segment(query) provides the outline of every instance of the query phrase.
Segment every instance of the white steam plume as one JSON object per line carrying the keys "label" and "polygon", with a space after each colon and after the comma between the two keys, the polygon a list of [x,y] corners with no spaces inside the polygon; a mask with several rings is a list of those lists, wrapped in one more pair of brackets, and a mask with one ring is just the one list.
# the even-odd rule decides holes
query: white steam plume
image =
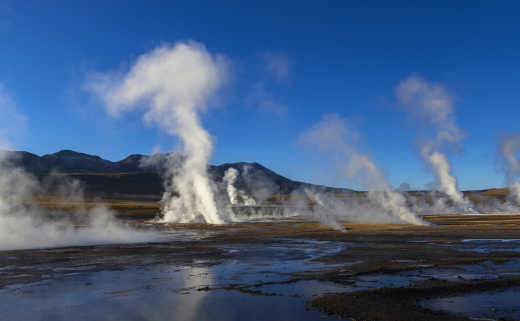
{"label": "white steam plume", "polygon": [[457,182],[456,178],[451,175],[451,167],[449,162],[445,155],[437,151],[431,152],[427,147],[423,147],[423,156],[428,162],[430,167],[432,168],[439,183],[439,189],[450,197],[451,200],[457,205],[461,205],[467,208],[470,206],[469,200],[465,199],[463,195],[457,188]]}
{"label": "white steam plume", "polygon": [[127,73],[122,75],[110,74],[98,74],[88,86],[103,99],[110,114],[115,115],[133,109],[146,106],[145,121],[157,124],[169,134],[179,136],[183,143],[184,153],[186,157],[180,169],[171,168],[171,183],[167,184],[167,190],[162,200],[164,221],[188,222],[203,219],[206,223],[218,224],[225,223],[226,216],[216,204],[213,185],[207,174],[207,166],[213,150],[211,137],[201,124],[198,115],[206,109],[208,99],[222,86],[226,76],[226,62],[222,56],[210,54],[202,44],[191,41],[176,43],[170,46],[162,46],[140,56]]}
{"label": "white steam plume", "polygon": [[[79,209],[75,212],[66,214],[41,208],[34,204],[34,196],[42,191],[42,187],[36,179],[22,169],[12,166],[12,160],[8,152],[0,152],[0,250],[10,250],[104,244],[137,243],[164,240],[159,234],[137,230],[116,220],[113,212],[106,208],[100,206],[89,209],[85,208]],[[77,193],[73,195],[66,195],[76,202],[82,202],[82,193]],[[82,227],[77,227],[71,218],[80,219]]]}
{"label": "white steam plume", "polygon": [[509,185],[509,192],[514,201],[515,203],[516,201],[517,206],[520,205],[520,181],[517,181]]}
{"label": "white steam plume", "polygon": [[239,194],[242,201],[243,205],[248,206],[253,206],[257,205],[257,203],[255,199],[247,194],[246,192],[239,190]]}
{"label": "white steam plume", "polygon": [[239,175],[239,171],[234,168],[230,168],[224,173],[223,181],[226,185],[226,189],[228,196],[231,205],[237,205],[239,204],[247,206],[255,206],[256,202],[254,198],[248,195],[245,191],[241,190],[237,190],[234,184],[235,184]]}
{"label": "white steam plume", "polygon": [[381,171],[370,157],[358,151],[353,141],[358,135],[348,124],[347,120],[342,118],[337,115],[328,115],[301,136],[301,141],[318,147],[325,150],[329,150],[338,154],[342,158],[341,169],[342,173],[345,177],[360,186],[367,189],[369,199],[379,206],[383,215],[390,215],[406,223],[422,225],[426,223],[407,209],[405,197],[390,187]]}
{"label": "white steam plume", "polygon": [[237,170],[233,168],[229,168],[225,173],[223,179],[223,180],[226,184],[226,188],[230,203],[234,205],[238,204],[238,198],[237,191],[234,185],[236,181],[238,176],[238,172]]}
{"label": "white steam plume", "polygon": [[[115,243],[130,243],[156,241],[160,239],[159,235],[153,233],[138,231],[115,220],[112,212],[102,206],[91,209],[83,209],[79,212],[65,215],[66,219],[48,218],[61,213],[51,212],[34,205],[34,197],[37,193],[41,193],[42,187],[36,179],[22,169],[14,166],[13,154],[2,150],[6,146],[10,146],[9,137],[13,135],[13,131],[2,123],[0,130],[0,140],[3,144],[0,148],[0,250],[11,250],[37,248]],[[2,91],[0,98],[0,115],[11,115],[11,120],[24,120],[23,115],[19,114],[13,101]],[[67,189],[67,197],[76,201],[80,200],[82,195],[77,187],[74,183]],[[74,227],[71,217],[81,218],[81,223],[87,227]]]}
{"label": "white steam plume", "polygon": [[15,102],[7,93],[2,83],[0,81],[0,150],[3,150],[11,148],[11,144],[14,139],[19,136],[26,126],[26,120],[24,116],[19,112]]}
{"label": "white steam plume", "polygon": [[421,155],[433,172],[439,184],[439,189],[449,197],[456,207],[464,211],[473,211],[470,201],[464,197],[457,187],[457,180],[451,173],[451,166],[445,154],[441,152],[442,147],[446,146],[450,148],[460,149],[459,143],[464,136],[463,131],[458,128],[456,124],[453,103],[453,98],[443,86],[430,83],[418,76],[409,76],[396,87],[395,92],[399,102],[406,110],[423,121],[428,122],[432,125],[435,131],[435,139],[429,141],[421,147]]}
{"label": "white steam plume", "polygon": [[506,180],[509,187],[511,197],[516,204],[520,206],[520,181],[518,180],[520,177],[520,159],[518,155],[520,152],[520,134],[512,135],[503,139],[500,145],[500,150],[503,161],[505,166]]}
{"label": "white steam plume", "polygon": [[[306,197],[305,202],[307,199],[311,201],[310,214],[308,214],[312,219],[316,219],[321,223],[329,226],[339,231],[346,232],[346,230],[339,222],[340,217],[342,214],[341,212],[346,210],[346,207],[338,206],[341,203],[329,197],[326,194],[308,189],[304,189],[304,194]],[[310,206],[304,203],[304,206],[300,205],[297,207],[297,211],[300,211],[299,216],[304,217],[306,213],[305,209]],[[302,195],[295,194],[291,196],[291,201],[300,201]]]}

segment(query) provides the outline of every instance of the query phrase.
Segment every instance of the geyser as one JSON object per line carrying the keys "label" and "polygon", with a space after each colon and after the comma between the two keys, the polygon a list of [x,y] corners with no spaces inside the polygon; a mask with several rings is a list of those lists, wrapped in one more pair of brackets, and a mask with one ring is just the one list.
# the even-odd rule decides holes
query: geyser
{"label": "geyser", "polygon": [[239,190],[235,187],[235,184],[239,175],[239,171],[237,169],[230,167],[224,174],[223,181],[226,186],[226,189],[230,204],[233,205],[239,205],[252,206],[256,205],[256,200],[252,197],[248,196],[246,192]]}
{"label": "geyser", "polygon": [[406,110],[426,123],[430,123],[434,130],[435,134],[435,138],[429,140],[421,146],[420,151],[421,156],[433,172],[439,184],[438,189],[447,195],[454,204],[456,209],[466,212],[474,212],[471,202],[463,196],[457,187],[457,180],[451,173],[451,166],[447,157],[443,152],[443,147],[447,147],[456,150],[460,149],[459,144],[464,136],[464,132],[456,126],[453,104],[453,99],[446,89],[442,85],[432,84],[417,76],[409,76],[396,87],[395,92],[399,102]]}
{"label": "geyser", "polygon": [[222,85],[226,77],[226,63],[223,56],[213,55],[200,43],[189,41],[160,47],[140,56],[125,74],[107,73],[94,75],[88,87],[100,96],[105,103],[110,114],[114,115],[143,106],[147,110],[144,116],[145,121],[158,124],[168,134],[178,136],[182,140],[184,159],[180,168],[169,167],[171,181],[167,185],[162,201],[163,220],[169,222],[181,222],[202,221],[214,224],[221,224],[226,222],[228,216],[224,207],[217,206],[215,196],[215,187],[208,177],[207,168],[213,149],[210,135],[202,126],[198,115],[206,110],[208,100]]}
{"label": "geyser", "polygon": [[[379,206],[381,214],[393,216],[402,222],[413,224],[422,225],[426,224],[424,221],[412,213],[406,206],[406,200],[402,194],[393,190],[386,180],[383,174],[371,157],[360,152],[355,146],[354,141],[359,134],[349,125],[347,120],[337,115],[333,114],[325,117],[302,135],[300,139],[302,142],[316,146],[322,149],[334,152],[341,158],[340,167],[341,172],[345,178],[368,190],[368,199]],[[312,197],[331,212],[338,213],[341,209],[348,210],[348,207],[340,207],[333,205],[327,205],[322,198]],[[329,204],[331,200],[329,197]]]}
{"label": "geyser", "polygon": [[516,134],[507,137],[503,139],[500,145],[500,151],[505,167],[506,180],[509,187],[510,192],[510,196],[517,206],[520,205],[520,181],[518,180],[520,177],[520,159],[518,155],[520,151],[520,134]]}
{"label": "geyser", "polygon": [[229,201],[231,205],[235,205],[238,204],[238,199],[237,190],[235,186],[234,185],[236,181],[238,176],[238,172],[237,170],[233,168],[229,168],[225,173],[224,175],[223,180],[226,185],[226,190],[228,195]]}

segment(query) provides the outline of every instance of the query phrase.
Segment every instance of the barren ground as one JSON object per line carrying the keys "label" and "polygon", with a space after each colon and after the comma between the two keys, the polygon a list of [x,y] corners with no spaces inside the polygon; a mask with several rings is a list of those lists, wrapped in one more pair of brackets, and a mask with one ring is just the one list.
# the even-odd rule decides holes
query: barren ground
{"label": "barren ground", "polygon": [[[225,266],[231,261],[248,266],[262,266],[262,270],[280,277],[264,278],[259,274],[253,281],[240,279],[240,274],[248,273],[237,266],[237,276],[229,279],[216,273],[216,279],[194,289],[200,291],[238,291],[246,295],[283,296],[285,285],[318,282],[313,284],[334,284],[345,289],[344,293],[327,294],[327,291],[317,291],[319,296],[306,299],[308,309],[313,309],[342,318],[357,320],[470,320],[468,316],[450,314],[445,311],[433,311],[422,306],[421,302],[428,299],[511,288],[520,286],[520,215],[432,215],[424,217],[434,226],[386,225],[345,223],[346,233],[339,232],[317,223],[299,221],[295,219],[260,223],[240,223],[223,226],[213,226],[202,224],[153,224],[140,219],[136,210],[133,214],[132,224],[144,229],[152,229],[162,233],[189,235],[169,242],[131,245],[110,245],[0,252],[0,289],[6,293],[14,286],[34,284],[39,281],[59,282],[68,272],[95,273],[166,265],[209,268]],[[287,263],[288,268],[294,263],[300,268],[281,273],[279,267]],[[389,279],[399,280],[393,284]]]}

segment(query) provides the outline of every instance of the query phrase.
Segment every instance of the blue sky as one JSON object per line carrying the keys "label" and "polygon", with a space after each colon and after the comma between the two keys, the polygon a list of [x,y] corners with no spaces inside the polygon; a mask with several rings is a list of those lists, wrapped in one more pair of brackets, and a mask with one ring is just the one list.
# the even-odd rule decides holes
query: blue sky
{"label": "blue sky", "polygon": [[412,74],[419,75],[428,81],[442,85],[454,96],[457,125],[466,131],[467,136],[462,142],[463,153],[449,156],[461,189],[489,188],[504,185],[503,173],[497,170],[497,143],[501,136],[519,131],[520,37],[519,10],[515,3],[500,2],[500,7],[484,1],[440,1],[425,3],[414,1],[331,1],[322,4],[316,1],[266,1],[244,5],[243,1],[204,2],[112,1],[0,1],[0,82],[26,120],[26,129],[14,139],[16,148],[42,155],[66,148],[98,155],[116,161],[133,153],[150,154],[155,148],[166,152],[179,144],[157,128],[143,124],[142,112],[136,111],[118,118],[109,117],[103,107],[83,89],[88,73],[111,70],[124,70],[140,55],[160,45],[191,39],[204,44],[210,52],[224,54],[230,62],[230,79],[202,118],[204,125],[215,138],[215,153],[211,162],[256,161],[290,178],[338,186],[352,186],[336,175],[329,158],[297,143],[299,135],[327,113],[336,113],[354,122],[361,134],[361,148],[370,154],[395,186],[406,181],[417,189],[434,180],[418,155],[415,142],[423,133],[422,124],[398,107],[394,91],[399,82]]}

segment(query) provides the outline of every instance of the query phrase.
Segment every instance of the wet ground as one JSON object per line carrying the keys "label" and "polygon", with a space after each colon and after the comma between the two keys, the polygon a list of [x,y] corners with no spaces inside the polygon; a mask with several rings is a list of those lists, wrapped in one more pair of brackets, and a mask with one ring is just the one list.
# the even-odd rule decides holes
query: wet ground
{"label": "wet ground", "polygon": [[94,246],[0,252],[0,320],[286,320],[325,320],[335,318],[358,320],[466,320],[472,318],[519,320],[520,258],[520,216],[494,216],[431,216],[426,218],[436,226],[428,227],[392,225],[345,224],[349,232],[341,233],[315,223],[307,223],[296,220],[244,224],[222,227],[210,227],[197,224],[148,227],[169,237],[161,243]]}
{"label": "wet ground", "polygon": [[469,316],[474,318],[499,319],[509,319],[520,320],[520,287],[513,287],[513,288],[481,292],[462,295],[444,298],[440,298],[428,300],[422,303],[423,307],[461,315]]}

